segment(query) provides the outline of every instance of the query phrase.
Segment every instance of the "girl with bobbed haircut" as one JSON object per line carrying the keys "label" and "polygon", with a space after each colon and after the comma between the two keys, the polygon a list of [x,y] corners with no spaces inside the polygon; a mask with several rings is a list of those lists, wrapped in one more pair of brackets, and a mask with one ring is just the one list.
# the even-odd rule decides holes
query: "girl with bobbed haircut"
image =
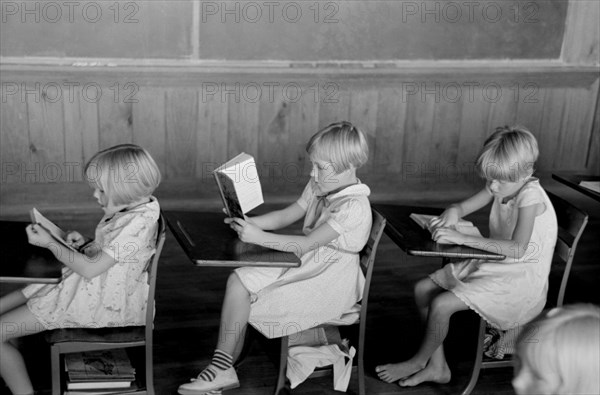
{"label": "girl with bobbed haircut", "polygon": [[111,200],[113,204],[118,205],[131,203],[152,194],[161,182],[160,170],[154,160],[145,149],[133,144],[121,144],[103,150],[95,154],[86,165],[84,170],[87,182],[103,191]]}
{"label": "girl with bobbed haircut", "polygon": [[319,131],[311,137],[306,146],[306,150],[311,159],[320,160],[330,163],[334,166],[335,172],[338,174],[351,168],[358,169],[367,162],[369,153],[367,141],[363,132],[351,123],[346,121],[340,121],[329,125]]}
{"label": "girl with bobbed haircut", "polygon": [[495,132],[486,140],[478,156],[476,167],[481,177],[490,180],[498,180],[514,182],[521,178],[532,175],[534,171],[534,164],[537,160],[539,153],[538,145],[536,140],[532,133],[523,126],[504,127],[497,127]]}
{"label": "girl with bobbed haircut", "polygon": [[600,308],[590,304],[575,304],[553,309],[532,322],[521,332],[517,341],[517,353],[513,385],[517,394],[534,394],[538,395],[553,394],[600,394]]}

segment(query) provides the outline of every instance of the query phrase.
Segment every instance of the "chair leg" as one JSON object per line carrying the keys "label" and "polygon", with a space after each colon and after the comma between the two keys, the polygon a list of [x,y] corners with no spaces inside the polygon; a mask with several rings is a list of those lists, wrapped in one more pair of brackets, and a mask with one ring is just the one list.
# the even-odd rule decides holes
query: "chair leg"
{"label": "chair leg", "polygon": [[363,356],[359,357],[357,365],[358,365],[358,379],[359,391],[359,395],[365,395],[366,393],[365,383],[364,366],[364,362],[362,357]]}
{"label": "chair leg", "polygon": [[60,354],[58,346],[54,345],[51,348],[51,371],[52,391],[52,395],[61,395],[61,377],[60,358]]}
{"label": "chair leg", "polygon": [[471,376],[469,381],[467,385],[463,391],[462,391],[461,395],[469,395],[472,391],[476,385],[481,368],[482,364],[483,354],[483,345],[485,333],[486,323],[481,317],[480,320],[480,324],[478,334],[478,340],[476,353]]}
{"label": "chair leg", "polygon": [[149,342],[146,338],[145,352],[145,356],[146,364],[145,368],[146,380],[146,391],[147,395],[155,395],[154,387],[153,382],[153,355],[152,338]]}
{"label": "chair leg", "polygon": [[286,381],[287,362],[288,350],[288,337],[284,335],[281,339],[281,345],[280,354],[279,369],[276,387],[273,395],[281,395],[285,393]]}

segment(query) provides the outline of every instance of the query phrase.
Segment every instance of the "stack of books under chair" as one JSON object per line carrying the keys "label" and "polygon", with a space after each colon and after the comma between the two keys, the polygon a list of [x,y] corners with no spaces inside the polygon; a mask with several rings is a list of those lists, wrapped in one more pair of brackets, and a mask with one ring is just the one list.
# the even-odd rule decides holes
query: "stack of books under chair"
{"label": "stack of books under chair", "polygon": [[137,389],[135,381],[135,370],[132,366],[125,349],[117,349],[113,350],[104,350],[67,354],[65,357],[65,368],[67,372],[67,390],[63,395],[101,395],[125,393],[133,391]]}

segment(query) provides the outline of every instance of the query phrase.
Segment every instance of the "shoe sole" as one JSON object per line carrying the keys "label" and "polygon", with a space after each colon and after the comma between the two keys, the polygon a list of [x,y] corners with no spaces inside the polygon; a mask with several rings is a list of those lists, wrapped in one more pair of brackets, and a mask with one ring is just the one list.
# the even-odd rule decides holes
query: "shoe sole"
{"label": "shoe sole", "polygon": [[233,383],[225,386],[211,389],[207,390],[196,390],[178,389],[178,394],[183,395],[202,395],[210,393],[212,391],[222,390],[221,391],[232,389],[239,388],[240,386],[239,382],[236,383]]}

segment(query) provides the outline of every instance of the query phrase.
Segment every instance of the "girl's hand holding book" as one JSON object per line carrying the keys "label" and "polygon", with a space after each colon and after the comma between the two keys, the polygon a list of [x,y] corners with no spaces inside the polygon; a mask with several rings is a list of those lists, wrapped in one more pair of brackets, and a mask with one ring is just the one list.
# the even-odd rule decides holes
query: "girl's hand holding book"
{"label": "girl's hand holding book", "polygon": [[239,239],[244,242],[256,244],[260,241],[260,234],[262,231],[260,228],[250,222],[240,218],[229,218],[229,223],[231,228],[238,233]]}
{"label": "girl's hand holding book", "polygon": [[79,232],[75,231],[68,231],[65,237],[66,242],[73,247],[77,249],[78,249],[86,243],[85,239]]}
{"label": "girl's hand holding book", "polygon": [[466,235],[465,235],[454,229],[446,227],[438,227],[432,234],[432,239],[438,243],[445,244],[456,244],[461,245],[466,243]]}
{"label": "girl's hand holding book", "polygon": [[28,236],[28,240],[30,244],[41,247],[48,248],[51,243],[56,243],[53,237],[48,231],[38,224],[31,224],[26,227],[26,232]]}
{"label": "girl's hand holding book", "polygon": [[441,228],[445,228],[450,227],[455,225],[459,222],[460,218],[460,213],[458,208],[454,206],[450,206],[438,217],[433,218],[430,222],[428,226],[431,231]]}

